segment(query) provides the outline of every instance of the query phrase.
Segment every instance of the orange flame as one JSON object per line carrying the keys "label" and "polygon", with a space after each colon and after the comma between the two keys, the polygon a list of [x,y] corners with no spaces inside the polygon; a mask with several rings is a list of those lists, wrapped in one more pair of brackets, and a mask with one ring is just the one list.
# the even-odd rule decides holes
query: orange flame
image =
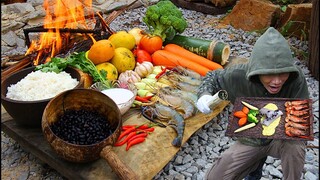
{"label": "orange flame", "polygon": [[[62,42],[70,37],[70,33],[61,33],[59,29],[66,28],[74,29],[78,28],[85,29],[89,29],[86,22],[85,13],[92,17],[93,21],[94,14],[92,10],[92,0],[82,0],[81,2],[77,0],[55,0],[57,1],[44,0],[43,6],[46,12],[46,15],[44,21],[44,28],[49,30],[48,31],[40,35],[39,41],[33,40],[26,53],[26,55],[30,54],[34,52],[38,52],[37,57],[34,63],[36,65],[40,63],[40,57],[44,54],[50,54],[50,58],[45,61],[50,61],[50,59],[60,52],[64,42]],[[53,2],[55,4],[49,4]]]}

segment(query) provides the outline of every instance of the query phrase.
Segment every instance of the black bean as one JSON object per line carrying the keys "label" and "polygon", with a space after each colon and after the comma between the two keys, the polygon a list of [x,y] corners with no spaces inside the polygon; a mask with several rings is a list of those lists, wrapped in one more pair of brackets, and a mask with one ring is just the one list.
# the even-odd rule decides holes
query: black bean
{"label": "black bean", "polygon": [[59,117],[58,121],[51,125],[51,128],[54,134],[60,138],[68,142],[73,144],[86,145],[94,144],[99,142],[105,139],[113,133],[116,127],[112,127],[107,118],[95,111],[91,111],[82,109],[80,110],[67,110],[63,115]]}

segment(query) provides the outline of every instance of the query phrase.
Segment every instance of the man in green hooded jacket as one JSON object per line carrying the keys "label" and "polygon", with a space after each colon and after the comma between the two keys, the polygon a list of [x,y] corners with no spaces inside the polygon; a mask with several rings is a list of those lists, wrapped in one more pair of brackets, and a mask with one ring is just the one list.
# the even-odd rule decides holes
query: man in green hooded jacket
{"label": "man in green hooded jacket", "polygon": [[[233,104],[237,97],[259,97],[282,98],[301,98],[305,99],[309,98],[307,83],[302,70],[294,64],[293,56],[287,41],[275,28],[271,27],[255,42],[249,62],[245,64],[239,64],[223,69],[208,72],[199,88],[198,95],[197,108],[203,113],[210,113],[211,110],[206,103],[212,100],[212,95],[222,89],[227,91],[229,99]],[[283,173],[283,179],[287,180],[300,179],[303,171],[305,159],[305,141],[294,140],[245,138],[239,138],[235,143],[218,158],[213,166],[208,171],[206,175],[206,179],[228,179],[226,180],[242,179],[257,169],[265,160],[268,155],[280,159]]]}

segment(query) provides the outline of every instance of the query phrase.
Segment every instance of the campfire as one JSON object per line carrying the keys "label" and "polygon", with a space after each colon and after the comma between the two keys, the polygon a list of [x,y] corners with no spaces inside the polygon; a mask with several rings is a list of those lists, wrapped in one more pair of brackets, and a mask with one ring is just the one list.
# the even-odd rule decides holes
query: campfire
{"label": "campfire", "polygon": [[[23,29],[25,37],[25,42],[28,48],[28,49],[24,56],[16,57],[12,59],[16,61],[2,71],[2,78],[7,76],[12,73],[30,65],[37,65],[45,63],[49,61],[54,57],[65,57],[75,52],[87,51],[95,41],[102,39],[106,39],[115,32],[108,25],[119,15],[128,8],[132,6],[137,1],[134,1],[122,9],[116,10],[109,14],[105,20],[100,12],[94,12],[92,8],[92,0],[85,0],[81,2],[77,0],[67,0],[69,1],[57,0],[53,1],[45,0],[43,5],[46,15],[42,26],[25,29]],[[37,33],[37,38],[30,40],[30,33]]]}

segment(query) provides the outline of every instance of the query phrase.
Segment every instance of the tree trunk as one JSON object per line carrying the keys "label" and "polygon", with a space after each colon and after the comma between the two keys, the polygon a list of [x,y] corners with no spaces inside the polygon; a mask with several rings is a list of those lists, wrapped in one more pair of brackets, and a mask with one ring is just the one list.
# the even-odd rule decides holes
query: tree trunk
{"label": "tree trunk", "polygon": [[312,5],[312,11],[310,25],[310,29],[309,48],[309,59],[308,66],[311,73],[319,82],[319,0],[313,0]]}

